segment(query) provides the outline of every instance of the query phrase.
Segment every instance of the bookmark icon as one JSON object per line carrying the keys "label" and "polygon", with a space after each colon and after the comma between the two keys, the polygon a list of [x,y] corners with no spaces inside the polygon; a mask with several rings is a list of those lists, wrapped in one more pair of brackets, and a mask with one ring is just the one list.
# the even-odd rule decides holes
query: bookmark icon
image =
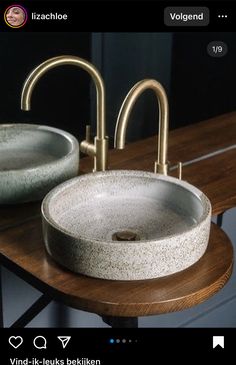
{"label": "bookmark icon", "polygon": [[57,338],[61,341],[63,349],[65,349],[67,345],[71,338],[71,336],[57,336]]}
{"label": "bookmark icon", "polygon": [[222,348],[224,348],[224,336],[213,336],[213,349],[217,347],[218,346]]}

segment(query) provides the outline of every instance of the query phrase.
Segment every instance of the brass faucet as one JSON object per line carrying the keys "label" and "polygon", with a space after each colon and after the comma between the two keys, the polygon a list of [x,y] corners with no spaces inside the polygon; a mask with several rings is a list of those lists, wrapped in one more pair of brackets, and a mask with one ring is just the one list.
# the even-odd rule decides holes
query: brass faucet
{"label": "brass faucet", "polygon": [[28,111],[31,107],[31,97],[35,86],[40,78],[48,71],[58,66],[65,65],[74,65],[80,67],[89,73],[95,83],[97,95],[97,134],[92,144],[90,141],[90,127],[86,125],[86,140],[82,141],[80,145],[80,150],[89,155],[94,157],[94,171],[104,171],[107,169],[108,151],[108,137],[106,136],[105,123],[105,89],[103,80],[99,72],[95,67],[95,66],[83,59],[75,56],[65,55],[52,58],[47,60],[34,69],[29,75],[24,83],[21,98],[21,109]]}
{"label": "brass faucet", "polygon": [[168,174],[167,150],[168,148],[168,113],[169,109],[168,104],[168,100],[165,91],[163,87],[160,83],[153,79],[144,79],[135,84],[131,89],[124,100],[119,113],[116,126],[115,135],[115,140],[114,147],[120,149],[124,149],[125,143],[125,139],[126,131],[128,123],[128,119],[135,103],[138,98],[146,89],[150,89],[154,91],[156,95],[158,101],[159,109],[159,122],[158,145],[158,152],[157,161],[155,161],[154,170],[155,173],[160,173],[166,175]]}

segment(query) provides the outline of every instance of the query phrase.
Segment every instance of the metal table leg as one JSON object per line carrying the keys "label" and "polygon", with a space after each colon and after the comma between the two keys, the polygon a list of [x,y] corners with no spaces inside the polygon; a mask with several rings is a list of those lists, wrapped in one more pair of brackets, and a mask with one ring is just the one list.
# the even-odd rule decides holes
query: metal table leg
{"label": "metal table leg", "polygon": [[54,319],[55,327],[68,327],[70,326],[69,317],[69,308],[59,302],[57,302],[56,304],[55,302]]}
{"label": "metal table leg", "polygon": [[217,218],[217,224],[221,229],[223,222],[223,214],[225,213],[222,213],[218,215]]}
{"label": "metal table leg", "polygon": [[0,264],[0,328],[4,327],[3,312],[3,300],[2,285],[2,268]]}
{"label": "metal table leg", "polygon": [[138,318],[136,317],[122,317],[106,316],[102,316],[102,318],[103,322],[104,322],[113,328],[138,328]]}

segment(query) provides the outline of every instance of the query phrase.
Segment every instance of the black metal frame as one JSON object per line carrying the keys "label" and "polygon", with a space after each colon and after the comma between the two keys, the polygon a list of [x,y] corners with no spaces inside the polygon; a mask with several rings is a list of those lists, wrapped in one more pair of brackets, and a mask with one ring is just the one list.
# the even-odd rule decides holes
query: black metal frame
{"label": "black metal frame", "polygon": [[13,328],[20,328],[24,327],[42,311],[52,300],[51,298],[46,295],[43,294],[29,309],[27,309],[25,313],[23,313],[21,317],[13,323],[10,327]]}
{"label": "black metal frame", "polygon": [[0,328],[4,327],[3,314],[3,300],[2,285],[2,269],[0,264]]}
{"label": "black metal frame", "polygon": [[217,218],[217,224],[221,229],[223,222],[223,217],[224,213],[222,213],[218,215]]}
{"label": "black metal frame", "polygon": [[60,327],[68,327],[69,323],[69,314],[68,307],[64,305],[63,304],[63,303],[57,301],[55,307],[54,305],[53,318],[54,326],[59,328]]}
{"label": "black metal frame", "polygon": [[102,318],[103,322],[107,324],[113,328],[138,328],[138,318],[136,317],[122,317],[106,316],[102,316]]}

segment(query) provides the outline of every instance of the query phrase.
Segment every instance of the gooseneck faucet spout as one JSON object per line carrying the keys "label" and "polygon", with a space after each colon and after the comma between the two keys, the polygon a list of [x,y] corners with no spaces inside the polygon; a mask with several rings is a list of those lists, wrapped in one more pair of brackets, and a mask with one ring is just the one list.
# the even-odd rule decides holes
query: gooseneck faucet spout
{"label": "gooseneck faucet spout", "polygon": [[24,84],[21,96],[21,109],[28,111],[31,107],[31,98],[34,88],[41,77],[50,70],[61,65],[74,65],[83,69],[89,73],[95,83],[97,95],[97,134],[94,140],[92,144],[88,135],[89,131],[89,128],[86,129],[86,140],[81,142],[80,147],[81,151],[89,155],[94,157],[94,171],[104,171],[107,169],[108,147],[108,139],[106,135],[105,120],[105,89],[103,80],[99,72],[94,65],[83,59],[75,56],[65,55],[52,58],[47,60],[34,69],[27,78]]}
{"label": "gooseneck faucet spout", "polygon": [[157,161],[155,161],[154,170],[155,173],[161,173],[167,176],[168,172],[167,154],[168,144],[168,124],[169,112],[168,101],[167,96],[163,87],[160,83],[153,79],[144,79],[135,84],[129,92],[124,100],[119,113],[116,126],[115,135],[115,140],[114,147],[120,149],[124,149],[126,132],[129,117],[133,107],[138,98],[146,89],[150,89],[154,91],[156,95],[159,107],[159,122],[158,145],[158,152]]}

